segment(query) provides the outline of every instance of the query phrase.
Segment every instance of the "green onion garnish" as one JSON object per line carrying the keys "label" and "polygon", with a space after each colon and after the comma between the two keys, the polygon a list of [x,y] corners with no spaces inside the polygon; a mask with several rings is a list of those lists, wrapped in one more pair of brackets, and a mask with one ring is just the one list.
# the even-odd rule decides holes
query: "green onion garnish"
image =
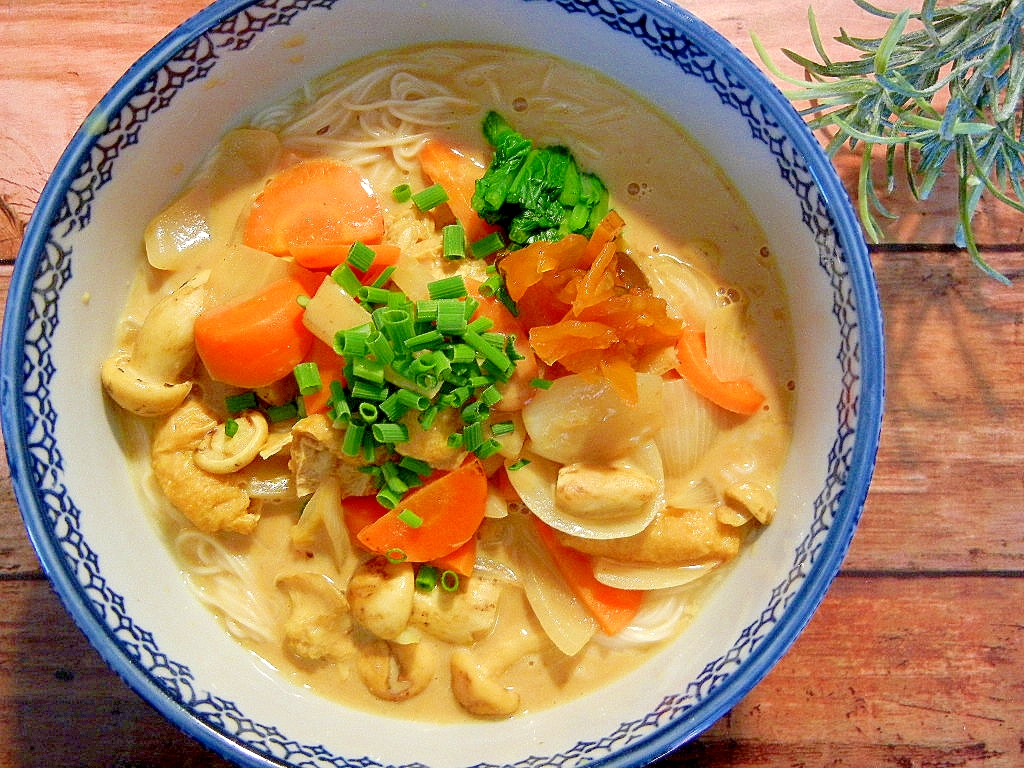
{"label": "green onion garnish", "polygon": [[541,378],[535,378],[531,380],[530,385],[535,388],[545,390],[550,389],[553,383],[553,381]]}
{"label": "green onion garnish", "polygon": [[455,571],[449,570],[444,570],[438,582],[443,590],[450,592],[454,592],[458,590],[460,583],[460,577]]}
{"label": "green onion garnish", "polygon": [[517,471],[522,469],[527,466],[531,462],[527,459],[522,458],[506,466],[506,471]]}
{"label": "green onion garnish", "polygon": [[239,427],[238,421],[232,418],[228,418],[224,424],[224,430],[226,437],[231,438],[235,436],[238,433]]}
{"label": "green onion garnish", "polygon": [[460,275],[453,275],[448,277],[428,283],[427,286],[430,298],[435,300],[446,299],[456,299],[466,297],[468,292],[463,279]]}
{"label": "green onion garnish", "polygon": [[258,408],[258,402],[255,392],[251,391],[241,393],[225,397],[225,407],[229,414],[237,414],[247,410]]}
{"label": "green onion garnish", "polygon": [[378,443],[385,444],[392,444],[404,442],[409,439],[408,430],[405,425],[397,423],[379,422],[372,425],[372,433],[374,438]]}
{"label": "green onion garnish", "polygon": [[412,196],[412,190],[410,184],[400,184],[393,188],[392,192],[392,196],[395,201],[399,203],[404,203],[409,201]]}
{"label": "green onion garnish", "polygon": [[436,587],[438,579],[438,570],[435,566],[427,565],[423,565],[418,569],[414,584],[417,589],[424,592],[430,592]]}
{"label": "green onion garnish", "polygon": [[284,421],[298,417],[298,407],[295,401],[275,406],[270,406],[266,409],[266,413],[269,420],[274,423]]}
{"label": "green onion garnish", "polygon": [[295,366],[293,373],[298,388],[301,395],[305,396],[315,394],[319,392],[323,386],[317,363],[315,362],[303,362]]}
{"label": "green onion garnish", "polygon": [[442,230],[442,251],[444,258],[451,260],[463,259],[466,255],[466,240],[465,231],[461,224],[456,223],[444,226]]}
{"label": "green onion garnish", "polygon": [[448,201],[448,195],[440,184],[435,184],[411,195],[411,199],[418,209],[425,212],[430,210]]}
{"label": "green onion garnish", "polygon": [[401,511],[398,515],[398,519],[413,529],[421,527],[423,523],[422,518],[410,509],[406,508]]}
{"label": "green onion garnish", "polygon": [[395,547],[386,551],[385,556],[390,563],[399,563],[404,562],[407,558],[407,554],[400,547]]}
{"label": "green onion garnish", "polygon": [[376,255],[372,248],[357,240],[351,247],[347,255],[346,263],[361,272],[366,272],[372,265]]}
{"label": "green onion garnish", "polygon": [[493,232],[488,235],[476,241],[470,245],[470,254],[475,259],[482,259],[495,253],[506,246],[501,235],[497,232]]}
{"label": "green onion garnish", "polygon": [[344,263],[336,267],[331,273],[332,279],[347,293],[353,297],[357,296],[362,284],[359,279],[348,265]]}
{"label": "green onion garnish", "polygon": [[515,432],[515,424],[511,421],[505,421],[492,424],[491,427],[491,432],[492,436],[498,437]]}

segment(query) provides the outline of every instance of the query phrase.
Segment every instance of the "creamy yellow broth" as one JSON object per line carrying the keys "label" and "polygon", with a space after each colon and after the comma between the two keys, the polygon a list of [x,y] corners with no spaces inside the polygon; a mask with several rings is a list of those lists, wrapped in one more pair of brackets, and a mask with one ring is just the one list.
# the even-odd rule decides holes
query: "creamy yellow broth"
{"label": "creamy yellow broth", "polygon": [[[794,388],[791,341],[784,297],[765,237],[750,210],[721,173],[680,127],[634,94],[594,72],[551,57],[509,48],[446,44],[392,51],[344,65],[280,104],[251,117],[249,128],[277,136],[280,156],[330,156],[352,163],[364,173],[383,203],[389,232],[401,231],[403,250],[440,273],[455,267],[437,263],[437,224],[427,215],[409,224],[408,206],[395,203],[389,192],[401,182],[421,189],[427,182],[412,155],[401,154],[427,137],[446,137],[488,158],[490,152],[479,130],[485,112],[495,109],[538,145],[563,144],[570,148],[582,168],[598,174],[610,190],[612,207],[626,220],[621,252],[644,272],[652,263],[685,262],[683,274],[714,282],[722,302],[743,306],[740,342],[749,348],[745,372],[766,397],[765,406],[747,418],[712,409],[701,424],[711,432],[705,450],[686,472],[662,480],[672,519],[631,538],[581,542],[579,548],[599,559],[621,561],[639,546],[652,558],[684,566],[727,561],[763,524],[728,500],[728,489],[750,474],[773,496],[789,442],[789,416]],[[266,502],[253,533],[200,533],[164,499],[152,475],[148,445],[156,420],[124,414],[126,445],[156,519],[195,591],[224,621],[226,629],[295,684],[355,707],[394,716],[447,722],[470,717],[453,695],[448,662],[455,646],[424,633],[415,637],[438,658],[427,689],[403,702],[385,701],[370,693],[357,672],[355,657],[369,639],[364,629],[345,630],[348,652],[317,661],[290,654],[283,641],[291,603],[278,581],[284,573],[320,573],[336,582],[342,592],[355,564],[368,558],[355,547],[344,565],[326,528],[317,529],[297,547],[292,538],[300,505],[286,479],[274,486],[273,478],[287,475],[287,451],[245,470],[261,477]],[[519,693],[517,714],[557,706],[626,673],[662,649],[667,638],[655,634],[591,640],[579,654],[567,657],[548,641],[519,585],[503,582],[496,623],[486,637],[468,645],[496,682]],[[214,265],[235,242],[252,201],[281,164],[269,159],[263,168],[242,152],[209,165],[182,198],[154,220],[146,234],[151,258],[160,237],[198,216],[204,221],[192,246],[169,255],[171,269],[142,269],[118,329],[116,348],[129,352],[150,309],[197,271]],[[398,100],[415,106],[426,93],[443,92],[448,104],[428,121],[398,125],[377,115],[372,107],[389,87],[408,87]],[[508,521],[527,513],[514,505],[506,519],[486,519],[479,536],[485,572],[514,560]],[[649,601],[674,606],[671,638],[700,607],[700,593],[715,576],[686,587],[651,593]],[[210,380],[197,365],[193,389],[218,409],[228,389]],[[698,509],[711,515],[715,532],[727,527],[726,543],[707,540],[698,524],[684,521]],[[367,83],[361,98],[337,95],[360,81]],[[648,360],[650,375],[659,376],[672,365]],[[667,530],[684,526],[690,538],[679,544]],[[482,266],[468,263],[462,269],[478,278]],[[394,157],[386,150],[391,132],[396,136]],[[221,284],[208,290],[216,296],[230,290]],[[391,76],[370,82],[382,70]]]}

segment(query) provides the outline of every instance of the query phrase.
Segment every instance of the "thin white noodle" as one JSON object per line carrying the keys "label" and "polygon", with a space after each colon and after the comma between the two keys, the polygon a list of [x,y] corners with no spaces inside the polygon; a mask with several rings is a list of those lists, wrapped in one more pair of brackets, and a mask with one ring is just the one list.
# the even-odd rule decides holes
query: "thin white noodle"
{"label": "thin white noodle", "polygon": [[631,624],[611,637],[600,632],[595,634],[594,642],[610,649],[621,649],[658,643],[677,634],[682,624],[689,617],[688,602],[684,597],[681,590],[667,590],[648,593],[643,605]]}
{"label": "thin white noodle", "polygon": [[214,537],[191,528],[183,528],[174,539],[173,547],[185,569],[190,586],[200,601],[222,617],[229,632],[238,639],[263,643],[275,641],[278,621],[264,600],[259,597],[259,588],[248,564],[243,557],[232,553]]}

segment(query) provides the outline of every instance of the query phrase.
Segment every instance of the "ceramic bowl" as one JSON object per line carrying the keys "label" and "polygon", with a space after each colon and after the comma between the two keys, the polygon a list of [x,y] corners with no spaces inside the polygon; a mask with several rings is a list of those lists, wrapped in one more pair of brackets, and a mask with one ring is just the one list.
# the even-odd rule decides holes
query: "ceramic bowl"
{"label": "ceramic bowl", "polygon": [[[630,767],[647,763],[701,733],[743,697],[785,653],[819,605],[849,546],[872,475],[883,403],[883,336],[871,265],[855,215],[833,168],[796,113],[754,65],[709,27],[675,5],[657,0],[429,0],[222,0],[185,22],[131,68],[91,113],[52,173],[25,236],[10,288],[2,340],[3,426],[14,487],[28,532],[49,577],[76,622],[112,668],[170,721],[218,753],[245,766],[558,766],[583,763]],[[444,726],[378,719],[319,699],[281,679],[234,642],[193,596],[147,518],[125,466],[97,375],[141,253],[140,233],[227,128],[316,75],[367,52],[430,40],[482,41],[544,50],[598,69],[638,92],[680,122],[720,166],[762,221],[791,300],[800,386],[793,448],[782,477],[779,514],[709,597],[709,604],[682,636],[650,663],[598,693],[565,706],[503,721]]]}

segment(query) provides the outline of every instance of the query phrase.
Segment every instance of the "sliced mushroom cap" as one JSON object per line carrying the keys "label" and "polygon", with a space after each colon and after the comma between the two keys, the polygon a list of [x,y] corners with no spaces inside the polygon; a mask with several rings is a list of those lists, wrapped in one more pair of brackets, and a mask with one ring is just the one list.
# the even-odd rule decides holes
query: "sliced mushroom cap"
{"label": "sliced mushroom cap", "polygon": [[376,640],[360,648],[356,666],[358,674],[366,687],[375,696],[386,701],[402,701],[413,697],[424,691],[433,678],[437,665],[436,655],[432,649],[423,643],[402,644]]}
{"label": "sliced mushroom cap", "polygon": [[453,693],[462,707],[471,714],[483,717],[509,717],[519,709],[520,698],[517,692],[502,685],[488,676],[486,671],[481,665],[477,664],[472,652],[466,649],[458,649],[451,655],[450,668]]}
{"label": "sliced mushroom cap", "polygon": [[203,310],[206,298],[205,284],[210,273],[202,272],[156,303],[150,311],[137,334],[131,351],[118,350],[101,367],[101,380],[110,397],[123,408],[140,416],[149,417],[164,415],[178,407],[190,393],[192,385],[186,375],[195,361],[194,320]]}
{"label": "sliced mushroom cap", "polygon": [[237,430],[229,437],[225,425],[219,424],[207,434],[195,452],[194,458],[196,463],[201,469],[214,474],[230,474],[247,466],[259,455],[268,438],[269,428],[266,418],[259,411],[247,411],[233,418]]}

